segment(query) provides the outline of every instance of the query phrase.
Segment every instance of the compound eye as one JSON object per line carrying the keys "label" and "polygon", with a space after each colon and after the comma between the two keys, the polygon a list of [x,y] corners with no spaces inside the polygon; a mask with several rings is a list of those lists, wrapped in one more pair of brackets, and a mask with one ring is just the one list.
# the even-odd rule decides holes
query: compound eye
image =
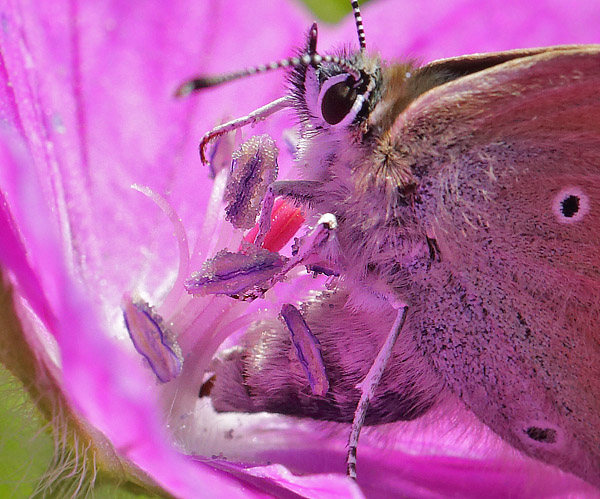
{"label": "compound eye", "polygon": [[358,96],[358,90],[354,87],[355,81],[351,75],[344,73],[329,78],[322,86],[319,95],[319,108],[323,119],[330,125],[336,125],[342,122],[351,122],[360,110],[356,108],[355,103]]}

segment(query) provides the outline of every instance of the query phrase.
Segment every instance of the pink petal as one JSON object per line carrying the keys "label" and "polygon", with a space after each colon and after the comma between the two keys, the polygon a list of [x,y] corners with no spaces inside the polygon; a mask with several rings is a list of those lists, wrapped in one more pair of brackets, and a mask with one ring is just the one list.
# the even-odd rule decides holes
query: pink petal
{"label": "pink petal", "polygon": [[[368,49],[378,51],[386,58],[399,59],[414,57],[424,61],[475,53],[499,51],[518,48],[539,47],[562,44],[598,43],[597,21],[600,17],[600,4],[592,0],[583,0],[575,3],[558,0],[535,0],[524,2],[517,0],[426,0],[415,2],[404,0],[382,0],[373,2],[363,8],[363,17]],[[356,37],[352,23],[348,21],[338,30],[322,33],[320,44],[321,50],[349,42],[355,44]]]}
{"label": "pink petal", "polygon": [[[61,258],[52,258],[60,253],[59,238],[41,223],[27,224],[30,220],[50,220],[51,214],[42,202],[26,203],[32,199],[25,196],[14,200],[15,211],[21,214],[26,207],[31,215],[23,220],[20,226],[25,228],[31,247],[43,240],[45,251],[34,252],[36,274],[42,276],[46,290],[52,290],[53,308],[57,319],[45,324],[57,339],[61,352],[63,381],[67,395],[80,415],[109,439],[120,456],[129,459],[171,493],[183,497],[194,497],[201,483],[208,490],[218,490],[232,497],[248,497],[247,492],[235,479],[199,463],[193,463],[191,459],[176,452],[166,437],[164,426],[159,417],[157,394],[148,371],[143,369],[137,359],[108,337],[95,304],[70,276],[70,271]],[[5,152],[2,172],[17,171],[22,173],[12,185],[3,179],[2,184],[17,192],[22,192],[26,189],[37,199],[42,200],[40,185],[36,183],[31,161],[27,157],[12,155],[6,141],[1,141],[1,150]],[[0,253],[2,266],[20,276],[24,274],[26,255],[13,252],[7,257],[5,252]],[[13,248],[22,249],[17,243]]]}
{"label": "pink petal", "polygon": [[[123,290],[143,282],[149,289],[158,287],[176,261],[170,226],[148,200],[130,189],[132,183],[147,185],[157,192],[167,194],[188,228],[201,227],[207,192],[207,170],[198,162],[197,139],[208,129],[228,117],[250,111],[282,94],[281,80],[265,77],[249,86],[231,85],[188,100],[175,100],[172,94],[178,83],[198,71],[220,71],[290,54],[301,39],[309,21],[290,5],[267,4],[259,10],[249,3],[240,2],[233,10],[229,1],[205,3],[188,0],[168,4],[156,0],[131,7],[124,2],[57,2],[26,1],[4,14],[3,58],[12,86],[4,88],[13,104],[6,112],[19,131],[27,136],[47,200],[51,200],[66,239],[73,241],[73,260],[90,281],[95,279],[103,299],[115,306]],[[281,115],[262,127],[266,132],[276,130],[290,118]],[[264,24],[259,38],[255,26],[247,20],[259,13]],[[236,40],[252,40],[252,44],[240,44]],[[218,36],[219,30],[227,30],[227,36]],[[156,273],[143,273],[150,266]],[[237,33],[234,41],[229,35],[229,31]]]}
{"label": "pink petal", "polygon": [[[148,185],[158,192],[166,193],[190,230],[200,227],[206,200],[206,174],[196,158],[197,139],[212,126],[229,115],[239,116],[283,94],[282,76],[264,76],[212,90],[184,101],[171,101],[170,94],[179,82],[197,71],[226,71],[288,55],[302,41],[309,19],[286,2],[254,2],[249,0],[209,2],[182,0],[166,4],[157,0],[130,5],[126,2],[12,0],[3,12],[1,40],[0,115],[25,141],[31,160],[19,152],[13,137],[1,136],[0,186],[11,209],[2,211],[0,230],[12,237],[0,253],[1,264],[11,270],[23,294],[59,339],[63,360],[65,385],[73,403],[87,420],[107,435],[115,446],[174,495],[193,497],[202,489],[235,495],[262,494],[173,451],[158,418],[159,406],[148,371],[108,337],[114,332],[104,311],[117,308],[123,291],[138,286],[153,291],[176,265],[177,250],[170,225],[144,197],[128,188],[133,183]],[[377,48],[387,57],[419,56],[425,60],[471,52],[553,44],[596,41],[600,4],[587,0],[574,4],[556,0],[522,2],[514,0],[468,1],[425,0],[418,2],[387,0],[370,4],[363,12],[368,47]],[[484,498],[492,486],[506,495],[527,495],[523,477],[533,476],[545,495],[570,492],[591,498],[595,491],[573,479],[551,471],[514,471],[519,462],[484,463],[456,458],[410,457],[368,446],[359,450],[373,466],[365,466],[363,487],[375,497],[386,493],[415,497],[436,497],[458,492]],[[343,478],[311,477],[305,482],[277,469],[249,471],[277,490],[275,483],[307,495],[321,489],[348,495],[355,493]],[[313,448],[269,452],[267,458],[306,472],[328,471],[331,462],[343,462],[343,452],[329,458]],[[320,49],[356,42],[352,22],[348,19],[340,29],[321,28]],[[282,127],[291,125],[290,119],[278,115],[248,134],[268,132],[279,138]],[[26,256],[11,222],[13,218],[27,250]]]}
{"label": "pink petal", "polygon": [[358,485],[342,474],[315,474],[311,476],[296,476],[289,472],[283,465],[272,465],[261,467],[248,468],[232,463],[222,462],[217,467],[233,474],[246,477],[245,479],[263,487],[267,484],[269,491],[276,497],[286,497],[288,491],[294,492],[301,497],[319,499],[334,499],[342,497],[353,499],[359,499],[364,497]]}
{"label": "pink petal", "polygon": [[[26,259],[26,251],[3,193],[0,190],[0,234],[2,234],[2,243],[0,247],[0,261],[3,267],[13,272],[15,282],[18,287],[18,291],[30,304],[33,309],[44,323],[50,324],[55,320],[54,316],[38,278]],[[4,131],[0,135],[0,164],[6,165],[15,164],[14,157],[19,156],[25,152],[16,150],[16,144],[8,138],[8,133]]]}
{"label": "pink petal", "polygon": [[[132,71],[129,56],[156,39],[156,24],[145,18],[139,10],[117,14],[127,14],[144,28],[131,31],[125,22],[118,37],[109,15],[104,26],[94,25],[96,4],[85,4],[91,29],[80,31],[79,24],[85,24],[85,14],[66,4],[39,5],[27,4],[6,14],[4,22],[3,56],[6,70],[1,87],[7,98],[2,102],[2,114],[27,141],[30,156],[11,157],[13,138],[3,141],[2,185],[27,246],[27,266],[21,243],[17,240],[2,253],[2,264],[13,271],[33,303],[41,292],[33,277],[38,276],[59,320],[45,322],[59,340],[65,386],[71,401],[85,419],[106,435],[121,455],[130,459],[168,491],[180,497],[195,497],[199,490],[212,490],[228,496],[264,496],[227,476],[177,453],[165,436],[153,383],[137,360],[107,337],[97,298],[81,288],[72,276],[77,271],[87,282],[88,288],[114,302],[131,281],[124,269],[142,266],[131,248],[157,236],[154,217],[139,217],[147,213],[148,201],[134,193],[130,200],[129,184],[136,180],[176,193],[180,209],[187,207],[200,220],[205,178],[203,174],[194,183],[171,174],[182,165],[181,150],[196,150],[181,144],[184,133],[165,132],[165,120],[188,130],[191,103],[168,103],[168,108],[157,109],[149,104],[165,101],[177,82],[184,77],[184,71],[161,71],[166,81],[155,81],[156,70],[175,61],[168,52],[155,64],[139,63],[149,71],[123,87],[114,87],[114,73]],[[190,21],[189,12],[195,12],[197,26],[206,12],[184,7],[169,26],[170,36],[179,35],[182,19]],[[144,136],[139,129],[150,135],[144,148],[130,148],[132,138]],[[95,75],[79,66],[84,59],[101,67]],[[148,116],[139,117],[141,102],[145,102],[157,129],[152,129]],[[165,248],[172,245],[169,229],[157,238]],[[145,95],[137,103],[130,100],[142,87]],[[283,10],[273,5],[266,17],[274,17]],[[147,9],[147,17],[159,17],[159,9]],[[109,291],[94,286],[107,279]],[[249,7],[238,12],[240,21],[247,16]],[[65,242],[74,245],[64,247],[59,243],[59,229]],[[9,224],[12,218],[6,210],[2,222]],[[285,32],[281,47],[291,47]],[[153,265],[165,268],[163,256]],[[139,155],[145,152],[152,160],[141,161]],[[232,16],[222,14],[221,21],[229,23]],[[201,58],[185,56],[179,63]],[[256,93],[244,102],[262,98]],[[116,120],[114,113],[116,109],[124,114]],[[192,46],[183,38],[181,47]],[[86,124],[94,122],[93,134]],[[288,20],[298,16],[288,11]],[[51,27],[43,19],[56,21]],[[189,156],[197,166],[195,153]],[[79,37],[86,35],[89,46]],[[148,172],[148,163],[157,170]],[[204,130],[213,124],[205,121]]]}

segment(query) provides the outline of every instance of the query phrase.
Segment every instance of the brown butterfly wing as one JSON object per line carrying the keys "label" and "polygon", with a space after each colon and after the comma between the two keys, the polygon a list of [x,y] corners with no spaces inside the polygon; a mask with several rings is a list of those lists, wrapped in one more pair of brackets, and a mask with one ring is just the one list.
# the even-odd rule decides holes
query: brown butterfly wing
{"label": "brown butterfly wing", "polygon": [[464,56],[449,58],[434,61],[419,69],[419,72],[441,72],[452,75],[456,77],[466,76],[512,60],[525,58],[542,54],[549,54],[550,52],[581,51],[582,45],[563,45],[561,46],[520,49],[490,53],[484,53],[472,54]]}
{"label": "brown butterfly wing", "polygon": [[427,291],[414,299],[419,302],[422,347],[449,384],[484,422],[507,440],[530,455],[560,466],[600,486],[600,46],[557,48],[512,60],[437,87],[418,98],[399,116],[392,129],[399,149],[407,152],[419,182],[415,206],[441,253],[441,264],[423,276]]}

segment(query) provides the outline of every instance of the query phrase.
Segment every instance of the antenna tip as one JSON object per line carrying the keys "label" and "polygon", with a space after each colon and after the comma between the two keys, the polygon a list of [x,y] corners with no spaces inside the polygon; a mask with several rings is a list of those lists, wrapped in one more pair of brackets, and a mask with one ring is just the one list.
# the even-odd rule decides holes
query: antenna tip
{"label": "antenna tip", "polygon": [[231,75],[226,76],[209,76],[203,77],[201,76],[187,81],[178,86],[174,93],[174,97],[186,97],[193,92],[207,88],[219,85],[231,79]]}
{"label": "antenna tip", "polygon": [[186,97],[192,93],[195,87],[194,86],[192,82],[185,82],[177,87],[173,95],[177,98],[181,98]]}

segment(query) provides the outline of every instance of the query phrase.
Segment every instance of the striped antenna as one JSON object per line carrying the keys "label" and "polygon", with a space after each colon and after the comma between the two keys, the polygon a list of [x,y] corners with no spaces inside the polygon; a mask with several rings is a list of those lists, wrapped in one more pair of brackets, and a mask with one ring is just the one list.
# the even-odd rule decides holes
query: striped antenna
{"label": "striped antenna", "polygon": [[175,97],[184,97],[195,91],[220,85],[224,83],[251,75],[264,73],[269,71],[287,67],[309,66],[310,65],[317,66],[322,63],[334,63],[338,65],[345,71],[354,78],[357,83],[361,81],[361,76],[359,71],[357,71],[353,65],[344,59],[336,56],[326,55],[321,56],[316,52],[317,42],[317,26],[314,22],[309,32],[309,37],[308,52],[303,55],[288,58],[260,65],[229,73],[218,75],[199,76],[185,82],[178,87],[175,92]]}
{"label": "striped antenna", "polygon": [[351,0],[351,4],[353,11],[359,42],[361,52],[364,52],[366,49],[366,41],[362,19],[359,7],[357,0]]}

